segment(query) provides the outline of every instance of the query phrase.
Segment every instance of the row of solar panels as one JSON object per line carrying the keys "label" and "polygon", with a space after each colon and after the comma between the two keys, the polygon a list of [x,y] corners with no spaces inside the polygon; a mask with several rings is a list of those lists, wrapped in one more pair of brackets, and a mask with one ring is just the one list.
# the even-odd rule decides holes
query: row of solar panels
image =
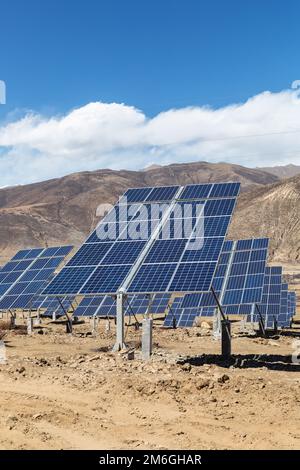
{"label": "row of solar panels", "polygon": [[[117,204],[104,218],[98,227],[59,273],[54,277],[54,273],[72,247],[59,247],[48,249],[21,250],[0,272],[0,309],[33,308],[42,308],[46,313],[57,308],[59,313],[65,312],[70,304],[77,314],[95,311],[97,315],[104,311],[111,315],[116,306],[112,296],[125,284],[129,302],[126,312],[134,312],[135,308],[142,309],[149,303],[144,293],[155,293],[153,303],[161,296],[168,301],[169,314],[166,319],[166,323],[176,320],[178,326],[190,326],[197,314],[208,315],[217,307],[210,290],[212,284],[226,313],[251,315],[252,320],[257,313],[248,309],[258,303],[266,321],[280,314],[284,296],[281,268],[266,268],[268,239],[230,241],[224,242],[240,188],[240,183],[211,184],[129,189]],[[171,303],[171,293],[190,292],[183,297]],[[84,296],[77,309],[76,296]],[[45,294],[61,299],[45,298]],[[158,207],[155,203],[164,203]],[[39,300],[35,297],[42,294]]]}
{"label": "row of solar panels", "polygon": [[[275,318],[280,326],[289,326],[296,309],[296,296],[294,292],[288,292],[288,284],[282,284],[282,271],[281,267],[266,268],[268,239],[254,239],[235,242],[225,242],[213,283],[216,292],[219,297],[224,286],[226,270],[227,268],[226,284],[222,304],[226,314],[247,315],[249,321],[258,321],[258,311],[251,311],[255,303],[259,303],[259,310],[264,319],[267,327],[273,327]],[[78,306],[74,296],[66,296],[60,299],[36,295],[48,282],[56,268],[73,247],[67,247],[56,247],[45,249],[20,250],[0,271],[0,291],[8,292],[2,305],[10,305],[4,308],[43,309],[46,316],[63,315],[70,310],[77,316],[115,316],[116,303],[113,296],[102,296],[84,297]],[[171,302],[171,294],[156,294],[151,301],[150,309],[152,314],[168,312],[165,322],[166,326],[174,325],[174,320],[178,326],[191,326],[197,316],[211,316],[215,313],[216,304],[210,292],[203,294],[188,294]],[[135,295],[129,297],[125,311],[127,315],[145,313],[149,307],[149,295]]]}
{"label": "row of solar panels", "polygon": [[[278,267],[270,268],[266,267],[268,239],[254,239],[235,242],[230,241],[225,243],[213,284],[219,297],[224,286],[225,280],[224,266],[228,270],[222,303],[225,314],[232,314],[247,315],[250,322],[258,320],[258,311],[252,311],[254,303],[259,303],[259,310],[266,323],[266,327],[273,327],[275,317],[279,326],[289,326],[291,319],[295,312],[296,299],[295,294],[287,291],[288,286],[282,283],[282,269]],[[166,326],[173,325],[175,321],[178,326],[191,326],[197,316],[213,316],[216,306],[213,295],[207,294],[188,294],[172,303],[170,294],[156,294],[152,300],[150,308],[151,313],[165,313],[168,308],[169,313],[165,322]],[[50,316],[54,313],[61,316],[69,306],[76,316],[115,316],[116,305],[114,298],[110,296],[102,297],[96,296],[83,298],[79,305],[75,303],[74,297],[66,297],[60,300],[42,297],[33,300],[32,307],[46,309],[45,315]],[[132,314],[145,313],[149,307],[149,296],[141,295],[129,296],[125,310],[126,314]],[[229,262],[229,254],[232,262]],[[263,273],[263,280],[260,278]]]}

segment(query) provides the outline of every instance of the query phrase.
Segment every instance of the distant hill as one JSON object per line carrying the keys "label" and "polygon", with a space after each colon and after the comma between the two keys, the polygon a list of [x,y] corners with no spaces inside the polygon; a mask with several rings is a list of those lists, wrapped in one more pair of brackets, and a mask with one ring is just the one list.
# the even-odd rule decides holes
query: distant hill
{"label": "distant hill", "polygon": [[271,245],[270,256],[275,261],[300,261],[300,175],[269,186],[259,188],[257,187],[246,193],[240,195],[237,206],[229,232],[229,236],[236,238],[244,238],[249,236],[262,237],[267,236],[271,238]]}
{"label": "distant hill", "polygon": [[290,165],[283,166],[265,167],[259,168],[257,169],[262,170],[276,176],[281,179],[285,178],[289,178],[300,174],[300,166],[289,164]]}
{"label": "distant hill", "polygon": [[297,244],[299,217],[297,206],[294,201],[299,192],[299,188],[295,182],[280,182],[279,177],[261,169],[251,169],[236,165],[223,163],[213,164],[202,162],[199,163],[181,164],[150,168],[146,171],[115,171],[106,169],[72,174],[64,177],[29,185],[0,189],[0,228],[1,264],[17,250],[21,248],[62,244],[68,243],[79,245],[97,224],[96,209],[100,203],[114,203],[127,188],[132,187],[229,181],[241,181],[243,190],[234,219],[231,231],[232,236],[246,236],[273,235],[275,241],[272,246],[276,256],[298,259]]}

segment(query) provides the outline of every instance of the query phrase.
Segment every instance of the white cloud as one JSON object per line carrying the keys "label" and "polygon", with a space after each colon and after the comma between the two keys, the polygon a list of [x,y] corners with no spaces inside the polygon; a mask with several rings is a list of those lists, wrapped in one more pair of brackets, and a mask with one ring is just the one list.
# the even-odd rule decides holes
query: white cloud
{"label": "white cloud", "polygon": [[205,160],[211,162],[225,161],[253,167],[292,163],[300,164],[300,105],[299,90],[286,90],[278,93],[264,92],[240,104],[236,104],[217,109],[206,107],[193,107],[169,110],[150,119],[137,109],[123,104],[95,102],[74,110],[66,115],[48,118],[32,113],[7,124],[0,125],[0,158],[1,186],[27,183],[64,175],[72,172],[104,168],[121,169],[139,169],[152,164],[164,164]]}

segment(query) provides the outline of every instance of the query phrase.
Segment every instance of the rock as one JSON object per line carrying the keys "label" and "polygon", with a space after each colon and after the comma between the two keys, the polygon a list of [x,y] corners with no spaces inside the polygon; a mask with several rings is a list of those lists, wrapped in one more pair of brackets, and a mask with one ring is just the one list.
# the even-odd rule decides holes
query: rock
{"label": "rock", "polygon": [[31,417],[35,420],[42,418],[42,414],[38,413],[36,414],[35,414]]}
{"label": "rock", "polygon": [[101,359],[101,356],[100,355],[96,355],[91,357],[87,360],[90,362],[100,359]]}
{"label": "rock", "polygon": [[200,325],[201,327],[202,328],[207,330],[211,330],[212,328],[212,324],[211,324],[206,321],[202,321]]}
{"label": "rock", "polygon": [[185,371],[190,372],[191,368],[191,364],[187,363],[186,363],[182,365],[181,368],[184,372]]}
{"label": "rock", "polygon": [[210,380],[208,379],[200,379],[197,383],[196,387],[199,391],[200,390],[202,389],[210,386]]}
{"label": "rock", "polygon": [[268,343],[270,346],[274,346],[278,347],[281,345],[276,342],[277,341],[271,340],[269,340]]}
{"label": "rock", "polygon": [[19,373],[22,374],[25,372],[25,367],[23,366],[15,370]]}
{"label": "rock", "polygon": [[217,382],[220,383],[225,383],[230,380],[229,376],[226,374],[222,374],[218,376],[217,377]]}

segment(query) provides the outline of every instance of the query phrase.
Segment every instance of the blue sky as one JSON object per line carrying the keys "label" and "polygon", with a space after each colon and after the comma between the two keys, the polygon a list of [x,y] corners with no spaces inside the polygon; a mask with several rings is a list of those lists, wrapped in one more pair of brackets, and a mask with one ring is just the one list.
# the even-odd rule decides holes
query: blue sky
{"label": "blue sky", "polygon": [[8,85],[8,100],[7,109],[29,108],[44,112],[63,111],[97,100],[122,102],[142,109],[148,116],[172,107],[207,104],[220,106],[245,99],[261,91],[268,90],[277,91],[289,86],[292,80],[299,78],[299,46],[300,34],[299,25],[300,3],[295,1],[262,0],[258,1],[144,0],[6,0],[1,3],[1,26],[0,33],[1,47],[0,76]]}
{"label": "blue sky", "polygon": [[[162,112],[176,108],[182,110],[189,106],[202,108],[206,105],[218,110],[234,103],[244,102],[266,91],[272,92],[276,96],[290,87],[292,81],[300,78],[299,54],[300,34],[299,21],[300,5],[298,1],[255,0],[249,1],[159,0],[25,0],[5,0],[1,2],[0,57],[0,79],[5,80],[7,87],[7,104],[0,107],[0,160],[9,168],[21,164],[22,155],[33,155],[36,167],[47,151],[33,144],[9,137],[1,138],[8,122],[23,123],[22,119],[28,110],[33,110],[43,120],[65,116],[76,108],[83,108],[96,102],[124,104],[142,112],[145,119],[154,119]],[[135,144],[134,149],[128,148],[128,155],[136,155],[135,163],[122,158],[119,167],[137,168],[141,148]],[[100,168],[110,162],[111,153],[104,158],[91,156],[92,162],[87,169]],[[142,154],[141,164],[156,163],[156,141],[146,142],[146,151],[154,151],[154,157],[146,160]],[[171,148],[163,162],[184,161]],[[30,176],[7,178],[8,184],[30,181]],[[82,169],[80,164],[68,165],[68,172]],[[62,175],[64,165],[59,166],[50,176]],[[246,131],[238,126],[233,131],[235,137]],[[199,153],[199,159],[211,157],[204,150]],[[273,163],[286,163],[287,159],[274,158]],[[223,160],[236,159],[231,152]],[[197,155],[192,153],[186,156],[195,161]],[[254,128],[247,128],[251,134],[258,131]],[[36,172],[37,177],[46,178],[42,173]],[[223,156],[216,153],[214,161]],[[111,167],[119,168],[115,160]],[[293,153],[294,144],[287,150]],[[275,128],[264,126],[271,132]],[[38,125],[35,120],[30,127]],[[276,123],[275,131],[280,130]]]}

